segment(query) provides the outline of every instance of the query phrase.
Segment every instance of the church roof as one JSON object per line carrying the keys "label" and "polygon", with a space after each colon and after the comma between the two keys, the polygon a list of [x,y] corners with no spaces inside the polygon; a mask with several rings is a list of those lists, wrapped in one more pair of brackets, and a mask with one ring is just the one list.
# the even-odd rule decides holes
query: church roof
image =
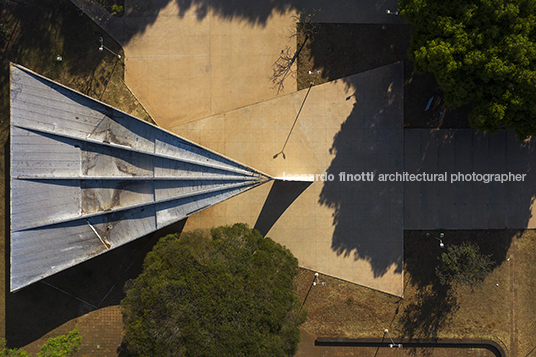
{"label": "church roof", "polygon": [[269,176],[143,121],[41,76],[23,67],[11,64],[10,198],[11,246],[11,291],[17,290],[32,283],[157,230],[270,180]]}

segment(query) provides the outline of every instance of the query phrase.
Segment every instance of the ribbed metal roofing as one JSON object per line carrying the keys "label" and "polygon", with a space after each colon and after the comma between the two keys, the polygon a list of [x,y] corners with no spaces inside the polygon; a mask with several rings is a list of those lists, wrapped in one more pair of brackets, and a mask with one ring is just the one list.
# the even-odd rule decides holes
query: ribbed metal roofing
{"label": "ribbed metal roofing", "polygon": [[11,205],[11,292],[121,245],[171,224],[269,180],[269,176],[234,161],[45,78],[23,67],[11,64]]}

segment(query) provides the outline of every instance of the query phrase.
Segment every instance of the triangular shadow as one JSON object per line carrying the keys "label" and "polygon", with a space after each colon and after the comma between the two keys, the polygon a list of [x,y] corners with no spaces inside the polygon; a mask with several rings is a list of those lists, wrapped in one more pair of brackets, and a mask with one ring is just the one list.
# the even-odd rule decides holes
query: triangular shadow
{"label": "triangular shadow", "polygon": [[275,180],[265,202],[254,227],[256,229],[264,236],[266,235],[275,223],[292,203],[312,184],[312,182],[304,181],[291,181]]}

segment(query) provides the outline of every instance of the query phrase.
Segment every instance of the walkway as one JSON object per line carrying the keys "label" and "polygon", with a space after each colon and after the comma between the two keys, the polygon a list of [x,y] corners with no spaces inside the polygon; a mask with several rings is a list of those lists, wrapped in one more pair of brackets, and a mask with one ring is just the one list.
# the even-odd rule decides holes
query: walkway
{"label": "walkway", "polygon": [[[515,229],[536,228],[536,216],[533,212],[533,200],[536,195],[536,176],[532,173],[536,169],[535,140],[520,144],[512,131],[501,130],[495,135],[482,134],[470,129],[446,130],[406,129],[404,133],[405,146],[404,161],[404,171],[410,173],[447,174],[448,182],[405,182],[404,187],[404,229],[498,229],[511,228]],[[485,174],[501,174],[506,181],[485,183]],[[471,181],[465,181],[469,174]]]}
{"label": "walkway", "polygon": [[275,97],[279,94],[294,92],[296,88],[296,79],[289,75],[284,82],[284,92],[278,93],[271,81],[272,67],[282,50],[296,50],[296,11],[312,16],[317,22],[392,23],[400,22],[399,17],[386,14],[384,10],[397,8],[397,0],[369,1],[356,2],[349,0],[281,0],[269,2],[258,0],[218,1],[129,0],[125,5],[125,14],[121,19],[111,16],[97,6],[91,6],[92,2],[71,0],[76,5],[80,7],[123,46],[125,57],[125,81],[157,123],[167,129],[184,122],[202,118]]}

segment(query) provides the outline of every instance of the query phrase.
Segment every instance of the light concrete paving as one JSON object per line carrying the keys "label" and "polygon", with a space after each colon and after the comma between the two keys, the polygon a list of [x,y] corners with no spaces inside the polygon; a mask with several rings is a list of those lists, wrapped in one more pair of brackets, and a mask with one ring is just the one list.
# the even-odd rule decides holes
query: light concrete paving
{"label": "light concrete paving", "polygon": [[275,97],[276,95],[296,91],[296,80],[291,74],[283,81],[284,89],[279,93],[272,83],[273,65],[282,51],[288,48],[292,51],[296,51],[296,20],[293,16],[296,12],[286,5],[274,10],[267,3],[239,1],[220,5],[212,4],[205,6],[194,2],[188,6],[179,6],[177,2],[166,0],[133,0],[125,2],[125,14],[121,19],[100,14],[97,7],[84,9],[123,46],[125,57],[125,81],[156,122],[164,128],[169,128],[184,122],[198,119]]}
{"label": "light concrete paving", "polygon": [[[280,52],[286,48],[296,49],[296,38],[292,36],[295,29],[295,21],[289,12],[272,16],[262,25],[238,18],[222,18],[208,9],[206,15],[200,19],[198,9],[190,9],[179,17],[180,9],[175,2],[171,2],[161,10],[155,22],[145,28],[144,32],[133,35],[128,42],[123,44],[126,60],[125,80],[158,124],[167,129],[184,122],[198,119],[271,98],[278,94],[270,79],[273,64],[277,59]],[[140,21],[140,17],[153,15],[139,12],[137,16],[127,16],[125,22],[135,27]],[[289,75],[284,84],[287,91],[296,91],[296,80]]]}
{"label": "light concrete paving", "polygon": [[299,13],[315,22],[364,23],[401,23],[400,16],[387,14],[386,10],[396,11],[397,0],[367,1],[335,0],[285,0],[277,2],[267,2],[259,0],[219,2],[211,1],[125,0],[125,15],[120,18],[111,16],[98,5],[95,0],[71,0],[123,46],[125,57],[125,81],[156,122],[167,129],[179,124],[213,115],[272,98],[278,95],[296,91],[296,79],[289,74],[283,82],[285,88],[279,93],[272,83],[273,65],[283,50],[296,51],[296,17]]}
{"label": "light concrete paving", "polygon": [[[397,1],[306,0],[205,2],[201,1],[181,2],[166,0],[126,0],[124,18],[109,17],[97,7],[86,6],[84,10],[125,48],[126,82],[157,122],[162,126],[272,175],[371,171],[392,173],[396,171],[452,173],[490,168],[488,172],[530,172],[536,163],[530,154],[532,146],[517,147],[512,135],[502,132],[489,138],[476,136],[470,131],[405,131],[405,142],[400,139],[402,116],[402,88],[396,79],[385,89],[385,78],[402,78],[402,72],[385,68],[312,89],[283,155],[273,158],[282,148],[307,91],[295,92],[295,79],[290,76],[285,83],[285,90],[279,97],[270,80],[273,65],[282,49],[295,49],[295,15],[298,11],[317,22],[364,23],[400,23],[400,17],[385,12],[397,8]],[[205,227],[242,220],[256,226],[292,249],[305,267],[395,294],[402,294],[402,229],[536,227],[532,212],[533,182],[521,185],[515,183],[480,185],[465,182],[454,185],[439,183],[403,184],[327,183],[318,181],[308,186],[283,187],[267,185],[189,219],[187,228]],[[79,6],[95,2],[71,0]],[[390,119],[385,127],[377,115]],[[361,79],[375,90],[364,89]],[[400,210],[403,190],[405,211]],[[397,93],[389,99],[385,93]],[[399,107],[395,112],[386,109]]]}
{"label": "light concrete paving", "polygon": [[[493,135],[479,133],[470,129],[447,130],[405,129],[405,141],[404,170],[410,173],[447,173],[448,182],[404,182],[404,203],[405,229],[498,229],[511,228],[515,229],[536,228],[536,209],[533,204],[533,199],[536,195],[536,177],[534,173],[536,166],[536,142],[533,140],[520,144],[512,131],[502,130]],[[508,178],[506,182],[482,182],[483,178],[452,182],[451,175],[502,174],[527,175],[520,180]]]}
{"label": "light concrete paving", "polygon": [[[402,273],[403,245],[402,183],[371,182],[365,181],[341,182],[339,173],[360,174],[364,172],[391,173],[403,171],[403,63],[397,63],[316,87],[287,95],[218,115],[176,126],[172,130],[192,140],[276,177],[292,175],[320,175],[325,173],[333,175],[333,181],[321,181],[320,177],[307,188],[297,185],[294,191],[289,186],[286,197],[296,198],[291,205],[288,199],[276,208],[267,207],[265,201],[274,203],[274,199],[266,200],[267,196],[277,197],[277,187],[260,187],[189,218],[185,230],[243,221],[268,233],[270,237],[289,248],[306,268],[396,295],[402,295],[403,285]],[[260,213],[277,210],[278,220],[269,219],[271,226],[261,226],[265,221]],[[293,131],[284,150],[284,158],[281,151],[303,102],[304,104]]]}

